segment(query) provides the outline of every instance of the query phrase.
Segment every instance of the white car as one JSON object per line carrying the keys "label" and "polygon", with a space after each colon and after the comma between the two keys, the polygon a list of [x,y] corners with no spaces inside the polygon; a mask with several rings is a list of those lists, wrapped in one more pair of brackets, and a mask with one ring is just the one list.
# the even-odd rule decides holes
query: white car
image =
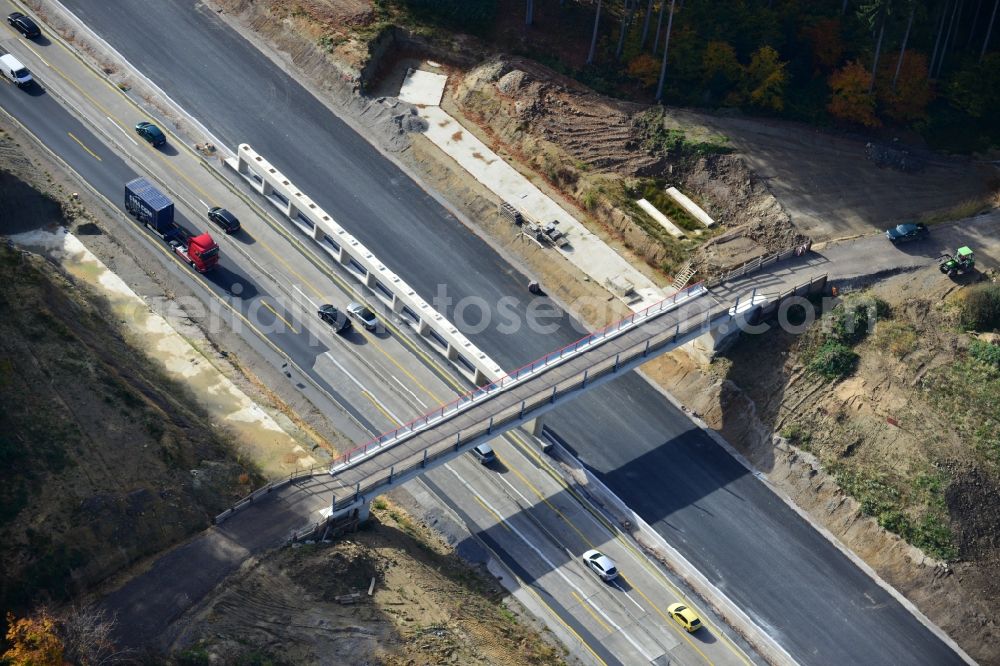
{"label": "white car", "polygon": [[377,328],[378,321],[374,313],[367,307],[359,303],[351,302],[346,309],[349,315],[357,320],[366,330],[373,331]]}
{"label": "white car", "polygon": [[590,550],[583,554],[583,560],[586,565],[605,582],[609,582],[617,578],[619,573],[615,562],[599,551],[595,549]]}

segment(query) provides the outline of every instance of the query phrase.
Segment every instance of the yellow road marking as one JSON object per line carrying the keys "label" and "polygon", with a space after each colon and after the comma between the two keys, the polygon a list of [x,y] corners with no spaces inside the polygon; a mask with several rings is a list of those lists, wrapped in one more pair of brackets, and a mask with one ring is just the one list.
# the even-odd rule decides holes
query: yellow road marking
{"label": "yellow road marking", "polygon": [[492,509],[482,500],[478,494],[474,494],[473,496],[480,505],[497,520],[498,523],[508,531],[511,531],[511,528],[507,525],[505,520],[497,513]]}
{"label": "yellow road marking", "polygon": [[516,574],[503,564],[503,561],[489,545],[480,540],[481,545],[489,551],[497,561],[509,571],[513,579],[519,583],[521,589],[532,595],[539,604],[549,611],[551,615],[587,649],[600,666],[607,666],[606,662],[598,656],[594,650],[582,637],[578,632],[568,625],[566,621],[544,600],[532,586],[519,578]]}
{"label": "yellow road marking", "polygon": [[384,415],[389,422],[398,426],[399,422],[391,416],[373,395],[366,390],[361,391],[361,393],[380,413]]}
{"label": "yellow road marking", "polygon": [[[649,565],[646,556],[636,550],[599,514],[595,514],[580,496],[561,479],[556,478],[557,482],[572,494],[579,504],[592,515],[613,534],[618,542],[636,557],[638,561],[650,571],[656,572],[658,578],[672,590],[680,599],[693,606],[673,583],[659,574],[659,571]],[[571,520],[556,507],[528,480],[513,466],[509,464],[498,455],[502,463],[527,485],[535,495],[570,527],[589,548],[596,547]],[[637,591],[662,618],[690,644],[692,648],[710,664],[713,663],[697,646],[686,631],[679,627],[676,622],[635,585],[626,579],[630,586]],[[522,446],[530,450],[530,446],[514,433],[509,431],[508,436],[512,439],[516,439]],[[732,652],[736,646],[730,646],[727,641],[727,646]],[[742,660],[747,661],[739,653],[735,652]],[[725,636],[724,632],[714,631],[719,634]]]}
{"label": "yellow road marking", "polygon": [[261,303],[279,319],[293,331],[291,332],[298,334],[298,330],[286,319],[280,314],[268,303],[262,299]]}
{"label": "yellow road marking", "polygon": [[601,625],[609,634],[612,633],[612,629],[601,619],[591,607],[589,603],[582,599],[575,590],[570,590],[573,597],[575,598],[579,605],[585,609],[597,623]]}
{"label": "yellow road marking", "polygon": [[99,161],[103,161],[102,158],[95,153],[91,150],[79,139],[71,132],[67,132],[68,136],[78,143],[84,150]]}

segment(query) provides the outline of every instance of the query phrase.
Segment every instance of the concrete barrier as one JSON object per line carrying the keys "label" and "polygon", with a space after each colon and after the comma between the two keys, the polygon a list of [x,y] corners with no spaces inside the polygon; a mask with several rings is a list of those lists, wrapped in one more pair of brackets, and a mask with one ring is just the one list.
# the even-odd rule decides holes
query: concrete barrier
{"label": "concrete barrier", "polygon": [[715,221],[700,207],[689,198],[674,187],[668,187],[666,193],[673,199],[689,214],[706,227],[711,227],[715,225]]}
{"label": "concrete barrier", "polygon": [[382,303],[414,330],[466,377],[478,385],[487,384],[505,375],[503,369],[479,349],[397,275],[380,262],[377,257],[300,190],[286,177],[247,144],[239,144],[236,157],[227,159],[226,164],[240,175],[260,194],[279,210],[299,229],[313,240],[316,245],[336,260],[347,272],[363,285]]}

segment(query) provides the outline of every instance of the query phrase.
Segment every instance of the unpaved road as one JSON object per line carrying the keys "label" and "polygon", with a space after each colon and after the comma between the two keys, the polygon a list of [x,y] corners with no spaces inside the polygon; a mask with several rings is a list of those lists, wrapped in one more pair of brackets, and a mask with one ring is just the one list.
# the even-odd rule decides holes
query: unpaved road
{"label": "unpaved road", "polygon": [[865,158],[865,140],[838,135],[794,123],[745,118],[724,117],[687,112],[693,122],[706,125],[729,137],[760,177],[766,179],[770,188],[801,231],[817,241],[862,234],[886,226],[889,221],[916,218],[926,213],[950,207],[968,199],[984,195],[997,173],[993,167],[968,160],[932,157],[921,172],[912,174],[877,167]]}

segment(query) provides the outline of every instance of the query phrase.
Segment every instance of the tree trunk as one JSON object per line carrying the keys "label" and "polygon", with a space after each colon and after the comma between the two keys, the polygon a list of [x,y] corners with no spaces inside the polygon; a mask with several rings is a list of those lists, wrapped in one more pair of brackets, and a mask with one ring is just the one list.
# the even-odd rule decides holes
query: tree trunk
{"label": "tree trunk", "polygon": [[665,39],[665,45],[660,74],[655,101],[660,102],[662,98],[662,93],[665,81],[668,52],[675,4],[675,0],[671,0],[670,11]]}
{"label": "tree trunk", "polygon": [[665,0],[661,0],[654,42],[653,51],[654,56],[658,50],[658,45],[660,37],[663,16],[666,4]]}
{"label": "tree trunk", "polygon": [[980,56],[979,61],[981,63],[987,51],[988,44],[990,39],[993,26],[996,17],[998,6],[1000,4],[1000,0],[995,0],[994,6],[988,26],[986,35],[984,41],[982,50]]}
{"label": "tree trunk", "polygon": [[648,3],[644,18],[644,23],[641,38],[640,49],[644,48],[645,44],[647,40],[654,0],[648,0]]}
{"label": "tree trunk", "polygon": [[906,30],[904,36],[897,65],[892,84],[892,90],[896,92],[897,83],[905,55],[905,52],[914,17],[916,5],[914,3],[911,7],[911,11],[909,16]]}
{"label": "tree trunk", "polygon": [[526,0],[526,6],[525,25],[530,26],[533,24],[533,4],[534,0]]}
{"label": "tree trunk", "polygon": [[950,41],[955,23],[955,18],[961,4],[962,4],[962,0],[957,0],[953,8],[952,14],[948,24],[948,28],[943,41],[937,67],[937,75],[939,78],[943,63]]}
{"label": "tree trunk", "polygon": [[842,6],[841,15],[845,15],[848,4],[848,0],[843,0]]}
{"label": "tree trunk", "polygon": [[946,16],[947,16],[948,4],[947,0],[946,1],[941,10],[941,16],[937,33],[928,72],[930,78],[934,78],[933,74],[937,59],[941,38],[943,33]]}
{"label": "tree trunk", "polygon": [[967,49],[971,46],[975,31],[976,27],[976,22],[978,18],[979,14],[981,8],[982,0],[977,0],[976,6],[971,18],[971,24],[969,36],[965,48]]}
{"label": "tree trunk", "polygon": [[627,13],[623,14],[619,40],[616,52],[616,60],[620,61],[623,51],[625,39],[632,23],[636,9],[639,0],[625,0],[625,9]]}
{"label": "tree trunk", "polygon": [[880,24],[879,32],[876,47],[873,66],[868,93],[871,94],[874,88],[877,69],[880,57],[880,53],[885,27],[885,16],[883,15]]}
{"label": "tree trunk", "polygon": [[586,63],[588,65],[593,64],[599,27],[599,23],[601,10],[602,0],[597,0],[597,1],[594,25],[589,53]]}

